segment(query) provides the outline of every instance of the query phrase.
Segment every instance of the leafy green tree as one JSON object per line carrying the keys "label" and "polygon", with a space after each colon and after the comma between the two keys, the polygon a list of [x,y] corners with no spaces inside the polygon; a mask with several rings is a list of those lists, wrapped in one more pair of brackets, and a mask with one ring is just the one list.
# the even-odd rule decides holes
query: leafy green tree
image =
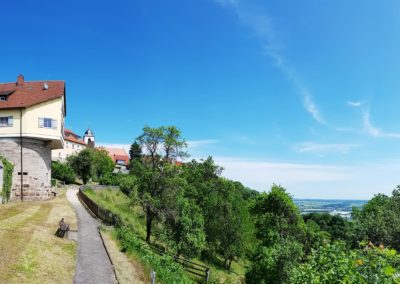
{"label": "leafy green tree", "polygon": [[136,140],[142,148],[146,150],[146,156],[144,159],[144,165],[139,169],[140,173],[138,181],[139,196],[146,215],[146,241],[150,242],[153,221],[161,213],[160,209],[161,199],[166,188],[166,182],[168,175],[168,170],[175,159],[186,155],[185,149],[186,145],[185,140],[181,137],[181,133],[179,129],[173,126],[165,127],[153,128],[146,126],[143,129],[143,134],[139,136]]}
{"label": "leafy green tree", "polygon": [[137,141],[135,141],[131,144],[129,152],[130,158],[130,163],[132,163],[132,161],[141,161],[141,160],[143,156],[142,149],[140,145]]}
{"label": "leafy green tree", "polygon": [[400,206],[399,195],[400,189],[398,186],[390,197],[383,194],[376,195],[366,204],[365,204],[361,210],[357,209],[353,209],[354,229],[354,238],[353,245],[355,246],[360,241],[370,241],[376,245],[382,244],[400,250],[400,245],[399,241],[400,237]]}
{"label": "leafy green tree", "polygon": [[306,237],[306,227],[298,209],[289,194],[287,194],[285,189],[277,185],[273,185],[270,192],[262,194],[258,196],[252,211],[256,224],[256,235],[260,243],[251,259],[252,263],[249,270],[246,274],[246,281],[249,283],[286,283],[290,275],[290,270],[299,263],[303,255],[303,243]]}
{"label": "leafy green tree", "polygon": [[65,182],[66,184],[70,184],[74,182],[76,178],[75,172],[74,171],[70,165],[66,163],[62,163],[57,161],[53,161],[51,165],[51,172],[52,178]]}
{"label": "leafy green tree", "polygon": [[207,240],[212,250],[214,251],[224,259],[224,264],[227,269],[230,269],[232,261],[238,260],[238,258],[242,257],[251,250],[254,241],[253,236],[254,229],[253,224],[250,218],[248,207],[241,194],[237,189],[234,182],[221,178],[214,183],[214,190],[210,192],[207,198],[203,209],[205,216],[205,228],[207,236]]}
{"label": "leafy green tree", "polygon": [[185,197],[183,193],[187,182],[178,175],[175,175],[167,180],[166,188],[163,194],[161,208],[164,227],[164,235],[168,241],[172,242],[172,246],[175,248],[177,256],[181,255],[191,258],[199,256],[205,245],[204,220],[199,207]]}
{"label": "leafy green tree", "polygon": [[69,164],[80,179],[82,179],[83,183],[86,184],[90,179],[92,175],[93,168],[92,161],[92,157],[90,149],[85,149],[81,151],[76,155],[70,156],[67,158]]}
{"label": "leafy green tree", "polygon": [[90,153],[92,161],[92,172],[93,170],[92,177],[97,180],[101,179],[104,175],[112,173],[114,169],[114,163],[112,159],[109,156],[106,150],[100,149],[88,149]]}
{"label": "leafy green tree", "polygon": [[252,264],[246,274],[246,283],[253,284],[263,284],[286,283],[312,283],[310,282],[288,282],[292,269],[297,266],[301,259],[303,252],[302,245],[296,241],[285,238],[287,239],[282,239],[269,246],[260,246],[257,250],[257,252],[252,259]]}
{"label": "leafy green tree", "polygon": [[349,221],[338,215],[332,215],[328,213],[311,213],[303,215],[304,222],[308,222],[310,220],[314,221],[319,227],[322,231],[328,232],[333,240],[348,240],[351,234],[351,229]]}

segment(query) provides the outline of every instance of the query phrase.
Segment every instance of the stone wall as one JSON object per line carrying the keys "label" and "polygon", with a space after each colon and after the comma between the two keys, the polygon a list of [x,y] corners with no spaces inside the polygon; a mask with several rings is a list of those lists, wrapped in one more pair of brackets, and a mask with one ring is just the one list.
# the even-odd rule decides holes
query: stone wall
{"label": "stone wall", "polygon": [[3,187],[3,168],[1,160],[0,162],[0,203],[2,203],[2,198],[1,194]]}
{"label": "stone wall", "polygon": [[[23,200],[38,200],[50,198],[51,190],[51,149],[46,141],[24,138],[22,142],[23,148],[22,154],[23,160],[23,171],[22,176],[23,178],[22,185]],[[14,166],[12,189],[10,200],[17,200],[21,199],[21,150],[19,137],[15,139],[7,138],[0,138],[0,153],[4,155]]]}

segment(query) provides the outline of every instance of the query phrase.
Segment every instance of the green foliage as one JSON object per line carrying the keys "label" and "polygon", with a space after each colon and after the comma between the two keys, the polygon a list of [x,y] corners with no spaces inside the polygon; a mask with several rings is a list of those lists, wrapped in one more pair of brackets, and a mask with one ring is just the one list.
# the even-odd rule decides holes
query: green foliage
{"label": "green foliage", "polygon": [[114,167],[114,163],[112,159],[109,156],[107,151],[102,149],[88,149],[91,155],[92,165],[92,179],[93,177],[96,181],[97,180],[101,179],[104,175],[113,173]]}
{"label": "green foliage", "polygon": [[108,155],[106,151],[101,149],[92,149],[88,148],[81,151],[76,155],[71,156],[67,158],[69,164],[72,168],[78,177],[82,179],[83,183],[86,184],[91,178],[95,180],[100,180],[104,177],[111,174],[114,168],[114,164],[112,160]]}
{"label": "green foliage", "polygon": [[136,141],[134,141],[131,146],[129,152],[131,164],[132,162],[133,161],[141,161],[141,160],[143,156],[142,150],[140,144]]}
{"label": "green foliage", "polygon": [[249,283],[286,283],[290,275],[291,269],[297,265],[302,258],[304,252],[302,243],[305,242],[307,229],[297,207],[290,196],[285,189],[277,185],[273,185],[269,193],[261,194],[256,200],[252,210],[253,215],[256,220],[256,235],[259,241],[259,245],[251,259],[252,263],[249,270],[246,274],[246,281]]}
{"label": "green foliage", "polygon": [[181,195],[172,195],[167,199],[163,199],[163,205],[165,209],[163,216],[163,234],[163,241],[167,242],[175,250],[177,255],[183,255],[186,257],[191,258],[198,257],[205,246],[204,220],[200,210],[197,206]]}
{"label": "green foliage", "polygon": [[306,262],[294,268],[291,273],[290,283],[378,283],[400,283],[400,256],[393,250],[381,248],[377,248],[372,245],[368,245],[363,249],[349,250],[342,241],[332,244],[328,244],[313,251]]}
{"label": "green foliage", "polygon": [[51,175],[53,179],[56,179],[65,182],[66,184],[70,184],[74,182],[76,178],[75,172],[74,171],[70,165],[66,163],[62,163],[57,161],[53,161],[51,165]]}
{"label": "green foliage", "polygon": [[[282,239],[281,241],[277,242],[270,246],[260,246],[254,256],[252,264],[249,270],[246,274],[246,283],[253,284],[263,284],[286,283],[290,276],[291,270],[300,262],[303,253],[301,244],[295,241],[287,239]],[[308,283],[306,282],[292,282],[295,283]]]}
{"label": "green foliage", "polygon": [[137,179],[135,176],[129,175],[122,175],[120,179],[119,184],[121,191],[135,200],[137,199]]}
{"label": "green foliage", "polygon": [[173,256],[165,255],[161,256],[152,251],[148,244],[144,242],[135,235],[132,230],[126,227],[122,227],[117,229],[118,237],[120,239],[123,251],[134,254],[144,263],[152,268],[157,274],[157,279],[159,279],[164,283],[188,284],[194,282],[188,278],[182,266],[174,262]]}
{"label": "green foliage", "polygon": [[360,241],[370,241],[376,245],[383,244],[391,247],[397,250],[400,250],[400,245],[399,241],[400,235],[400,185],[393,192],[391,197],[381,194],[375,196],[366,204],[360,209],[353,209],[354,229],[354,238],[353,245],[358,243]]}
{"label": "green foliage", "polygon": [[247,207],[247,203],[243,200],[241,193],[237,189],[234,182],[225,179],[219,178],[215,184],[214,190],[210,192],[205,201],[203,210],[206,223],[205,228],[209,245],[209,249],[215,252],[223,258],[227,269],[230,269],[231,262],[243,256],[251,250],[253,239],[253,224],[250,218],[249,211]]}
{"label": "green foliage", "polygon": [[336,215],[332,215],[328,213],[312,213],[303,215],[304,222],[308,222],[310,220],[314,221],[318,225],[320,229],[330,234],[331,238],[334,240],[347,240],[351,233],[351,229],[349,221],[340,216]]}
{"label": "green foliage", "polygon": [[15,166],[4,157],[5,156],[0,155],[0,161],[2,162],[3,166],[3,183],[4,184],[0,185],[2,189],[1,193],[2,199],[2,203],[8,202],[10,198],[11,192],[12,182],[12,178],[14,167]]}
{"label": "green foliage", "polygon": [[143,129],[143,134],[138,137],[137,141],[140,147],[146,149],[148,154],[144,160],[144,164],[138,169],[135,170],[138,172],[138,192],[140,200],[146,214],[147,224],[147,232],[146,241],[150,242],[153,224],[153,222],[162,218],[163,211],[161,205],[161,201],[168,186],[173,180],[175,171],[173,163],[175,159],[186,155],[185,149],[186,147],[186,142],[181,136],[180,130],[173,126],[153,128],[146,126]]}
{"label": "green foliage", "polygon": [[76,155],[73,155],[68,157],[68,162],[73,169],[76,174],[83,182],[85,184],[88,182],[92,175],[93,168],[92,161],[91,152],[89,149],[85,149],[81,151]]}
{"label": "green foliage", "polygon": [[99,179],[99,183],[103,185],[120,186],[121,181],[126,175],[127,174],[119,173],[108,173],[104,175]]}

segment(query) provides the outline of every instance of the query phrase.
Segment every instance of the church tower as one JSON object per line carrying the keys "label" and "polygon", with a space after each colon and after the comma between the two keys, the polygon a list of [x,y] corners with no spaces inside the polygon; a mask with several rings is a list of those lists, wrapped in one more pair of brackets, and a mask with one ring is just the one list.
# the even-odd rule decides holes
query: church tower
{"label": "church tower", "polygon": [[84,141],[87,145],[90,148],[94,148],[95,146],[95,138],[93,133],[91,129],[89,128],[88,128],[84,135]]}

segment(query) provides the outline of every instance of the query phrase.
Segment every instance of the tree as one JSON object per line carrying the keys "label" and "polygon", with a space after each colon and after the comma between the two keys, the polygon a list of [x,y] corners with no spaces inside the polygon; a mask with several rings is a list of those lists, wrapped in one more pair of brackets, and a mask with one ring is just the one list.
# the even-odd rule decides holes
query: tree
{"label": "tree", "polygon": [[142,151],[142,149],[140,145],[137,141],[134,141],[131,145],[129,152],[130,157],[130,161],[132,164],[132,161],[136,160],[141,161],[141,160],[143,156]]}
{"label": "tree", "polygon": [[93,171],[92,162],[92,157],[91,153],[89,149],[85,149],[81,151],[76,155],[75,155],[68,157],[68,162],[75,172],[79,178],[81,178],[84,184],[88,182],[92,175],[92,169]]}
{"label": "tree", "polygon": [[140,169],[139,184],[139,190],[140,200],[146,215],[146,241],[150,242],[153,221],[160,213],[160,201],[166,187],[166,180],[168,176],[169,165],[173,163],[175,159],[186,155],[185,149],[186,145],[185,141],[181,136],[180,130],[173,126],[165,127],[153,128],[146,126],[143,129],[143,134],[139,136],[136,140],[142,148],[146,150],[147,154],[144,160],[144,166]]}
{"label": "tree", "polygon": [[114,168],[114,163],[112,159],[109,156],[106,150],[102,149],[88,149],[92,160],[92,177],[96,179],[97,180],[101,179],[102,177],[113,172]]}
{"label": "tree", "polygon": [[251,258],[252,263],[249,270],[246,274],[246,281],[249,283],[286,283],[289,278],[291,269],[299,263],[303,255],[303,243],[306,237],[306,227],[298,209],[289,194],[287,194],[285,189],[279,186],[273,185],[270,192],[262,194],[258,196],[252,209],[252,213],[256,223],[256,235],[259,241],[259,245]]}
{"label": "tree", "polygon": [[76,178],[75,172],[74,171],[70,165],[66,163],[62,163],[57,161],[53,161],[51,165],[51,172],[52,178],[65,182],[66,184],[70,184],[74,182]]}
{"label": "tree", "polygon": [[400,245],[399,241],[400,235],[400,202],[399,195],[400,189],[398,186],[390,197],[383,194],[377,194],[360,209],[353,209],[354,229],[354,235],[353,246],[357,246],[359,241],[371,241],[374,245],[384,244],[385,246],[389,246],[397,250],[400,250]]}
{"label": "tree", "polygon": [[243,256],[250,251],[253,241],[253,224],[250,218],[249,211],[246,203],[232,181],[221,178],[219,178],[214,185],[214,189],[207,197],[204,208],[205,220],[205,228],[207,236],[207,240],[213,251],[214,251],[224,259],[225,268],[230,269],[232,262]]}

